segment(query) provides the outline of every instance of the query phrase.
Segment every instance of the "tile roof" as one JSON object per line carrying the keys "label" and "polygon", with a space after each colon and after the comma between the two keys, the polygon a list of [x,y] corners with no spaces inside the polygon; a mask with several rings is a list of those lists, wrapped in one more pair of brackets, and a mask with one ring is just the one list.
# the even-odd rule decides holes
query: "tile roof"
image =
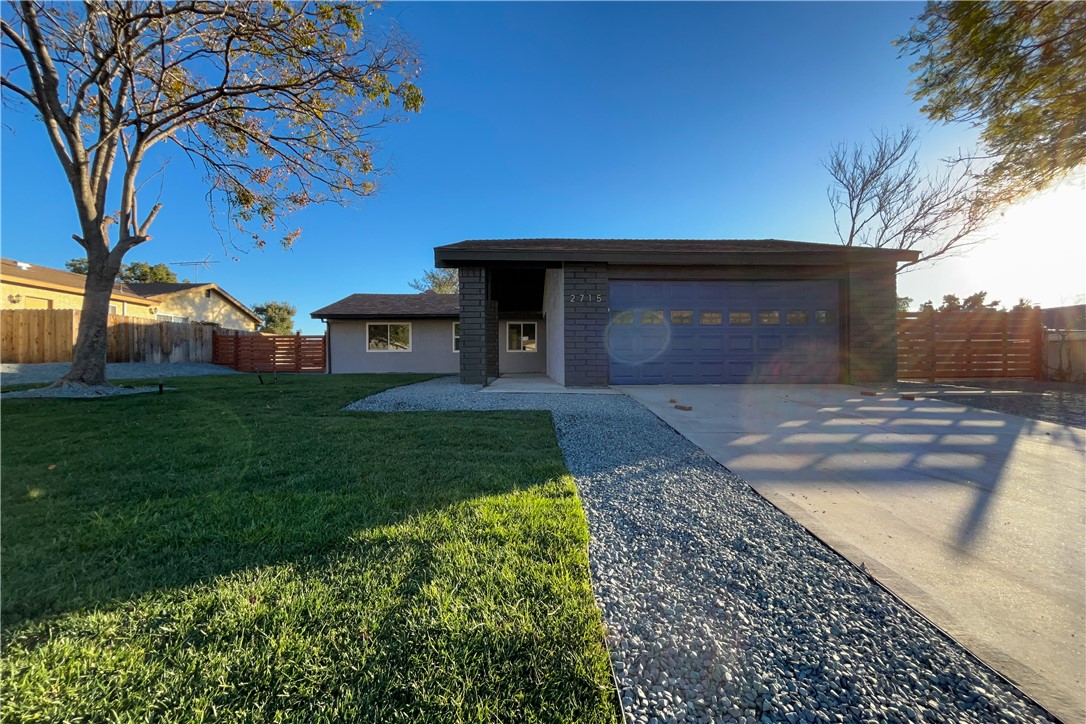
{"label": "tile roof", "polygon": [[447,294],[422,293],[420,294],[354,294],[315,311],[310,314],[312,318],[366,319],[387,318],[450,318],[459,316],[459,294]]}
{"label": "tile roof", "polygon": [[910,251],[772,239],[595,239],[573,238],[527,238],[523,239],[490,239],[468,240],[435,248],[435,258],[439,266],[449,262],[478,260],[601,261],[678,264],[687,263],[771,263],[784,261],[783,256],[788,254],[790,263],[836,263],[843,260],[869,260],[914,259],[918,253]]}
{"label": "tile roof", "polygon": [[[0,260],[0,276],[13,282],[21,282],[32,285],[36,283],[43,285],[47,288],[70,290],[81,295],[85,287],[86,279],[84,275],[34,264],[29,264],[10,259],[4,258]],[[141,301],[146,301],[149,305],[150,301],[143,299],[141,294],[134,290],[131,285],[116,281],[114,285],[114,295],[126,296]]]}

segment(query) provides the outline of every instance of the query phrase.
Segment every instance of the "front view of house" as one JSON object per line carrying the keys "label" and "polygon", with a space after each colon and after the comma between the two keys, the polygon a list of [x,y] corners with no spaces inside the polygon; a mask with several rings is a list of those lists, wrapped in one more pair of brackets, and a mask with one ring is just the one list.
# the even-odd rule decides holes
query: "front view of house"
{"label": "front view of house", "polygon": [[899,261],[914,260],[916,252],[773,240],[677,240],[517,239],[467,241],[435,248],[436,267],[459,269],[460,294],[353,295],[311,314],[328,322],[330,372],[458,372],[463,383],[486,384],[502,375],[539,373],[569,387],[597,387],[611,384],[718,383],[870,383],[896,380],[896,268]]}

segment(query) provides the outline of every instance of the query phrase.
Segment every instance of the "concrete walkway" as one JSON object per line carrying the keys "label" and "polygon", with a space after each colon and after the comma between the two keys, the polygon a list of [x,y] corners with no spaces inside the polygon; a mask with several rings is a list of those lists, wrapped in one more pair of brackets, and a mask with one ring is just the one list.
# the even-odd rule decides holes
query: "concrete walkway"
{"label": "concrete walkway", "polygon": [[855,386],[635,386],[617,388],[639,401],[843,555],[867,571],[1067,723],[1086,721],[1086,431],[923,398],[907,402],[896,395],[862,396]]}

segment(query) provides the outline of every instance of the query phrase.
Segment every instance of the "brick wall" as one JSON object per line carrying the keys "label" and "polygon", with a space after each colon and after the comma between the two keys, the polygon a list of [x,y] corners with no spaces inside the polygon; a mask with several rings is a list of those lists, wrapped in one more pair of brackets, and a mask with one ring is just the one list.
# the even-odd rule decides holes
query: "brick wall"
{"label": "brick wall", "polygon": [[609,362],[604,338],[608,319],[608,285],[607,266],[603,264],[586,264],[566,263],[564,267],[564,282],[563,297],[565,324],[564,344],[565,348],[565,385],[572,387],[587,387],[606,386],[609,381]]}
{"label": "brick wall", "polygon": [[459,271],[460,293],[460,380],[466,384],[486,384],[489,378],[496,377],[498,368],[497,310],[496,303],[488,299],[487,270],[483,267],[461,267]]}
{"label": "brick wall", "polygon": [[896,315],[896,269],[894,263],[858,264],[849,269],[847,369],[850,383],[895,382],[897,375]]}

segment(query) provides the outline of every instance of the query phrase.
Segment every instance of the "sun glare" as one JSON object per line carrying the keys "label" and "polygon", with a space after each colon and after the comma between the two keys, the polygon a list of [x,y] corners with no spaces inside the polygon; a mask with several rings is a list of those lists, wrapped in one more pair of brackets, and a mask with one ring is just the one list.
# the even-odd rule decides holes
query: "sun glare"
{"label": "sun glare", "polygon": [[899,294],[913,298],[913,308],[929,299],[938,304],[944,294],[967,295],[980,290],[988,291],[988,300],[999,300],[1007,309],[1023,297],[1044,308],[1086,302],[1086,168],[1082,168],[1071,179],[1052,190],[1039,194],[1009,208],[993,223],[987,233],[987,240],[958,257],[945,260],[930,268],[900,275]]}

